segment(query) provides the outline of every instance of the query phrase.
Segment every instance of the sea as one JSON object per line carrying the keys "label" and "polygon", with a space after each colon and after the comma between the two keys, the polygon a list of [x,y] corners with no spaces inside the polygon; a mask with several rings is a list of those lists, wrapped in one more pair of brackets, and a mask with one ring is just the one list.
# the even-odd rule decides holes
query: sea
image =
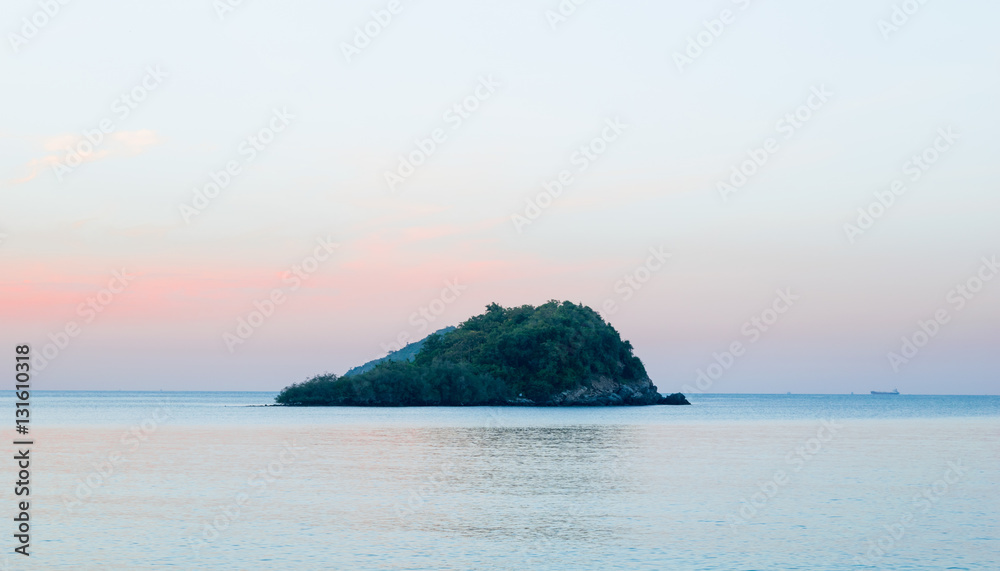
{"label": "sea", "polygon": [[[0,392],[8,416],[5,460],[0,463],[4,548],[0,569],[687,570],[1000,570],[1000,396],[694,394],[690,406],[567,408],[502,407],[298,408],[272,406],[275,392],[31,392],[30,434],[14,435],[14,393]],[[18,507],[15,439],[30,438],[30,557],[15,553]]]}

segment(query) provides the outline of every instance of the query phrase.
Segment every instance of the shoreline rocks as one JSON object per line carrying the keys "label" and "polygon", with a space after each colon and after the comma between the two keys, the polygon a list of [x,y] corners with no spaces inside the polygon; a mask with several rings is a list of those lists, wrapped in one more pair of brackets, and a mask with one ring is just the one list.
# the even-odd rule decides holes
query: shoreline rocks
{"label": "shoreline rocks", "polygon": [[601,377],[574,389],[563,391],[541,405],[548,406],[632,406],[655,405],[690,405],[683,394],[675,393],[665,397],[659,393],[656,387],[648,377],[637,383],[627,384],[619,383],[606,377]]}

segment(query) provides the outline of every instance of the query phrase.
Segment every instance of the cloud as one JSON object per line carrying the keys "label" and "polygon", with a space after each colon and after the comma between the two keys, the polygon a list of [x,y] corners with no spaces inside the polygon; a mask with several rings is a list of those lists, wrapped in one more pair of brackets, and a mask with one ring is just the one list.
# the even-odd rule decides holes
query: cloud
{"label": "cloud", "polygon": [[[108,158],[135,156],[144,152],[150,147],[161,143],[162,139],[155,131],[147,129],[131,131],[120,131],[112,133],[94,149],[87,153],[79,153],[83,163],[94,162]],[[26,183],[36,178],[43,170],[53,167],[63,161],[68,153],[67,148],[75,148],[77,144],[84,140],[82,136],[73,134],[60,134],[42,140],[42,149],[50,153],[45,156],[28,161],[24,167],[26,175],[7,181],[11,185]]]}
{"label": "cloud", "polygon": [[162,141],[156,132],[148,129],[116,132],[111,135],[111,140],[121,143],[122,148],[126,150],[130,155],[138,154],[144,151],[146,147],[158,144]]}
{"label": "cloud", "polygon": [[29,173],[24,176],[19,178],[9,180],[7,184],[14,185],[21,184],[33,180],[38,174],[43,169],[54,166],[58,162],[58,158],[54,155],[50,155],[39,159],[31,159],[25,166],[25,170]]}

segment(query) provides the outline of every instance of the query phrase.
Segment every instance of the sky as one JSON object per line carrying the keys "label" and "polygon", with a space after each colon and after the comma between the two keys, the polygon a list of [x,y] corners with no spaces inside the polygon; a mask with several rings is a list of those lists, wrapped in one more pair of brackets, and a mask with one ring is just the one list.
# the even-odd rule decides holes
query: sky
{"label": "sky", "polygon": [[77,2],[10,0],[0,21],[0,346],[31,345],[37,388],[91,390],[275,390],[321,372],[341,372],[480,312],[492,301],[508,307],[563,299],[592,306],[631,342],[660,392],[839,393],[897,389],[904,393],[996,394],[1000,332],[1000,206],[994,169],[1000,149],[1000,41],[993,28],[1000,6],[984,0],[959,3],[876,0],[806,3],[789,0],[692,2],[535,1],[471,2],[212,0],[138,4],[121,0]]}

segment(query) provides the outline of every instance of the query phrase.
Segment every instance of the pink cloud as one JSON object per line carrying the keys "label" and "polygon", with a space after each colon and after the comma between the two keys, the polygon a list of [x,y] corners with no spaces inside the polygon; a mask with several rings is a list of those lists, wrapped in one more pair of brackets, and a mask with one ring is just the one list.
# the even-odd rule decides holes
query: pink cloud
{"label": "pink cloud", "polygon": [[[83,163],[93,162],[108,158],[134,156],[143,153],[150,147],[159,144],[162,140],[154,130],[142,129],[144,130],[114,132],[108,135],[106,140],[102,141],[98,148],[86,153],[79,153]],[[42,157],[30,160],[24,167],[26,175],[7,181],[12,185],[21,184],[35,179],[43,170],[53,167],[63,161],[68,153],[66,148],[73,148],[84,139],[81,135],[69,134],[61,134],[44,139],[41,145],[42,149],[50,153]]]}

